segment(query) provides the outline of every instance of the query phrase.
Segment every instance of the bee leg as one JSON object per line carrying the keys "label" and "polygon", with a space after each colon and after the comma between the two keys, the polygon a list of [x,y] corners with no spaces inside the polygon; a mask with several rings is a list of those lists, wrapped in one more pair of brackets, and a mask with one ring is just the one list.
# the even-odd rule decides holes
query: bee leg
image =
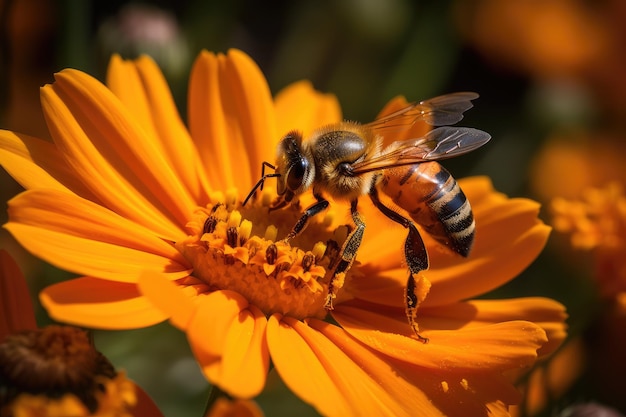
{"label": "bee leg", "polygon": [[353,263],[359,248],[361,244],[365,227],[365,223],[362,217],[357,210],[357,200],[351,201],[351,215],[356,226],[347,237],[341,249],[341,258],[339,260],[328,285],[328,293],[325,305],[326,310],[332,310],[333,308],[332,302],[335,297],[338,290],[336,287],[336,277],[340,274],[347,272]]}
{"label": "bee leg", "polygon": [[310,218],[318,214],[324,210],[329,207],[329,202],[319,195],[314,195],[317,200],[317,202],[308,207],[293,227],[290,233],[285,237],[284,241],[287,242],[292,239],[299,235],[306,227]]}
{"label": "bee leg", "polygon": [[417,320],[418,298],[416,294],[416,284],[415,277],[419,272],[428,268],[429,264],[427,251],[418,230],[412,221],[384,205],[379,198],[377,189],[373,186],[370,191],[369,195],[373,203],[384,215],[408,229],[408,234],[404,244],[405,257],[409,271],[409,275],[405,291],[405,302],[407,319],[410,326],[419,340],[425,343],[429,342],[427,338],[420,335]]}

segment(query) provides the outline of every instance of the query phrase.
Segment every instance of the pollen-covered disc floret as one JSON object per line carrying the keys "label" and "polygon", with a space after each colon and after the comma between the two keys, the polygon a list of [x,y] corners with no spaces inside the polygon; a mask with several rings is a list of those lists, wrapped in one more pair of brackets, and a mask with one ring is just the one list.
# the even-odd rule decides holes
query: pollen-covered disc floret
{"label": "pollen-covered disc floret", "polygon": [[[241,211],[236,209],[236,204],[218,202],[197,210],[194,218],[187,225],[192,234],[185,240],[175,245],[194,267],[193,276],[200,282],[185,281],[199,288],[206,284],[206,292],[225,288],[240,293],[266,314],[279,313],[301,319],[309,317],[323,318],[327,313],[324,307],[328,294],[329,273],[339,253],[339,248],[347,233],[347,227],[341,227],[332,232],[323,227],[325,233],[302,234],[311,238],[299,239],[301,248],[283,240],[277,240],[278,228],[267,220],[272,218],[282,225],[293,225],[301,214],[299,210],[274,211],[270,214],[267,199],[262,199]],[[243,219],[242,212],[255,221]],[[314,238],[322,238],[324,234],[328,238],[323,241]],[[320,229],[314,226],[309,229]],[[343,277],[339,277],[340,285]]]}

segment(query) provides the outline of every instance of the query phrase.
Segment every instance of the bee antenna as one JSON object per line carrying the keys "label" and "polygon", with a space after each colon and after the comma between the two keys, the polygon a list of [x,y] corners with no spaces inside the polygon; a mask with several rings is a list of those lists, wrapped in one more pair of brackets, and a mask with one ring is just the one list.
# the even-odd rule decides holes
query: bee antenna
{"label": "bee antenna", "polygon": [[264,183],[267,178],[280,177],[280,173],[273,173],[265,174],[265,168],[276,169],[274,165],[264,161],[262,164],[262,170],[261,177],[244,200],[242,205],[245,206],[251,197],[256,193],[257,189],[262,190]]}

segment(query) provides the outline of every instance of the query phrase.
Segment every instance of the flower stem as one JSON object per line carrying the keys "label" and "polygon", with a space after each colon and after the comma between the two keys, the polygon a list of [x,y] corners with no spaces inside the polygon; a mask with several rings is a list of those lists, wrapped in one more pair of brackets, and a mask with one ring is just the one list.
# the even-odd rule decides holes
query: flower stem
{"label": "flower stem", "polygon": [[230,400],[233,398],[222,390],[216,385],[212,385],[211,388],[205,409],[204,416],[209,415],[209,412],[213,406],[219,398],[226,398]]}

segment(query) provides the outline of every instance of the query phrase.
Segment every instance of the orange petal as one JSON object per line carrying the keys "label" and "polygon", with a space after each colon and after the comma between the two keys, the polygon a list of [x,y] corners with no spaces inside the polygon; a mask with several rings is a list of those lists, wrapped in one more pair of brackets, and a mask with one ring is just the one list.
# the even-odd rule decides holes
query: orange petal
{"label": "orange petal", "polygon": [[[509,321],[522,320],[531,322],[542,328],[546,333],[548,342],[543,345],[538,352],[541,357],[550,354],[560,346],[567,336],[565,321],[567,317],[564,306],[558,302],[548,298],[536,297],[528,297],[520,298],[496,300],[473,300],[433,307],[422,306],[418,313],[418,320],[421,329],[445,329],[449,330],[481,326]],[[398,317],[399,331],[408,331],[403,308],[397,308],[384,310],[389,315]],[[382,311],[387,307],[378,307],[358,301],[354,301],[349,305],[370,310]]]}
{"label": "orange petal", "polygon": [[76,178],[65,162],[62,156],[52,143],[36,138],[8,131],[0,130],[0,164],[12,177],[26,189],[35,188],[43,188],[76,193],[88,199],[96,200],[92,193]]}
{"label": "orange petal", "polygon": [[[320,414],[330,416],[362,415],[391,416],[415,415],[411,410],[425,410],[432,411],[427,398],[418,390],[401,381],[391,367],[383,362],[369,351],[361,348],[360,355],[349,356],[345,353],[343,344],[338,346],[322,332],[294,319],[286,317],[279,319],[274,315],[268,321],[268,343],[277,372],[290,389],[306,402],[312,404]],[[390,392],[388,384],[401,384],[406,390],[403,398],[394,398]],[[311,319],[311,325],[323,326],[325,324]]]}
{"label": "orange petal", "polygon": [[159,151],[167,160],[169,165],[199,205],[205,205],[208,201],[208,186],[205,174],[198,157],[198,153],[188,131],[180,117],[167,83],[157,65],[151,58],[144,56],[134,61],[124,61],[118,55],[114,55],[110,62],[107,74],[107,85],[121,101],[150,137],[152,142],[159,147]]}
{"label": "orange petal", "polygon": [[269,355],[265,340],[266,319],[263,313],[253,306],[249,306],[246,300],[237,293],[230,291],[216,291],[199,298],[199,302],[186,330],[190,345],[208,380],[233,396],[241,398],[248,398],[258,395],[264,387],[269,365]]}
{"label": "orange petal", "polygon": [[264,160],[273,160],[274,147],[277,141],[271,95],[266,81],[256,64],[245,53],[235,50],[230,50],[227,56],[203,51],[195,62],[191,72],[188,95],[189,127],[192,137],[198,148],[201,159],[205,165],[210,184],[216,189],[226,190],[237,188],[240,193],[247,192],[258,179],[260,166]]}
{"label": "orange petal", "polygon": [[183,257],[172,245],[160,239],[144,228],[96,204],[72,194],[56,191],[29,190],[9,201],[9,221],[5,226],[22,245],[37,256],[57,266],[80,274],[91,275],[118,281],[136,282],[138,274],[145,269],[168,274],[172,280],[188,275],[190,269]]}
{"label": "orange petal", "polygon": [[289,85],[278,93],[275,98],[275,112],[277,120],[277,132],[279,136],[283,135],[292,130],[296,130],[302,132],[304,137],[308,137],[314,130],[322,126],[340,122],[342,118],[340,106],[336,96],[329,94],[324,94],[317,92],[309,81],[301,81]]}
{"label": "orange petal", "polygon": [[[418,316],[421,335],[430,339],[429,343],[425,344],[414,339],[413,332],[407,323],[406,318],[398,311],[374,309],[368,304],[355,304],[353,308],[347,303],[336,307],[332,315],[348,332],[370,347],[397,359],[420,366],[436,369],[442,368],[473,371],[502,371],[531,365],[537,359],[537,352],[548,340],[543,329],[531,322],[519,320],[464,327],[457,322],[455,328],[448,330],[452,325],[450,320],[444,320],[443,324],[436,320],[428,321],[426,316]],[[472,317],[468,315],[464,323],[471,321]],[[408,356],[409,350],[415,353]]]}
{"label": "orange petal", "polygon": [[[406,410],[404,414],[415,416],[434,416],[445,415],[450,417],[481,416],[496,416],[509,417],[506,405],[518,403],[520,395],[510,383],[500,375],[491,371],[465,372],[449,368],[424,368],[409,364],[402,360],[397,360],[369,349],[357,341],[341,328],[330,324],[318,321],[311,321],[311,327],[321,332],[364,370],[396,401]],[[412,350],[407,350],[404,355],[412,356],[418,353]],[[353,403],[360,403],[358,396]],[[369,415],[366,409],[363,415]]]}
{"label": "orange petal", "polygon": [[209,412],[205,417],[263,417],[264,414],[257,404],[253,401],[248,400],[236,399],[231,400],[221,397],[216,400]]}
{"label": "orange petal", "polygon": [[140,274],[138,281],[139,291],[157,308],[166,316],[175,327],[184,330],[188,327],[194,312],[194,308],[192,300],[174,283],[167,279],[161,274],[145,271]]}
{"label": "orange petal", "polygon": [[208,380],[216,384],[227,393],[238,398],[251,398],[260,394],[264,387],[269,367],[269,355],[265,335],[267,320],[262,312],[253,306],[248,306],[248,308],[241,311],[236,320],[232,322],[227,332],[221,360],[203,368]]}
{"label": "orange petal", "polygon": [[51,285],[40,292],[40,301],[53,319],[74,325],[106,329],[130,329],[146,327],[164,321],[168,317],[154,306],[145,297],[140,294],[136,285],[99,279],[90,277],[83,277]]}
{"label": "orange petal", "polygon": [[[513,387],[500,377],[487,372],[462,374],[449,369],[427,369],[396,360],[367,348],[338,327],[318,320],[310,320],[309,325],[286,317],[279,319],[273,315],[268,322],[268,343],[277,371],[288,386],[305,401],[312,404],[321,414],[331,416],[356,415],[399,416],[451,416],[486,415],[486,409],[504,409],[496,404],[502,401],[515,402],[519,397]],[[409,350],[404,354],[413,356],[413,351]],[[444,385],[449,386],[444,393]],[[500,412],[493,415],[506,415]]]}
{"label": "orange petal", "polygon": [[434,284],[424,305],[441,305],[483,294],[507,282],[519,274],[533,262],[543,249],[551,229],[537,218],[539,207],[538,203],[525,199],[511,199],[498,204],[494,204],[489,207],[478,206],[475,211],[476,227],[476,236],[474,246],[469,257],[463,258],[444,252],[431,251],[431,269],[423,274]]}
{"label": "orange petal", "polygon": [[172,240],[181,239],[183,228],[196,205],[166,162],[164,156],[113,94],[95,79],[79,71],[65,70],[56,75],[56,82],[41,89],[42,106],[50,132],[58,148],[65,156],[68,163],[90,190],[109,208],[148,227],[163,237]]}
{"label": "orange petal", "polygon": [[4,340],[5,336],[24,330],[33,330],[37,328],[33,307],[25,277],[12,257],[4,250],[0,250],[0,312],[0,342]]}
{"label": "orange petal", "polygon": [[247,149],[252,165],[259,165],[269,157],[274,155],[274,150],[271,146],[276,144],[278,140],[276,133],[273,104],[270,89],[265,77],[255,62],[245,53],[236,49],[229,49],[227,56],[225,72],[232,96],[227,98],[236,98],[237,114],[245,122],[241,124],[243,137],[246,139]]}

